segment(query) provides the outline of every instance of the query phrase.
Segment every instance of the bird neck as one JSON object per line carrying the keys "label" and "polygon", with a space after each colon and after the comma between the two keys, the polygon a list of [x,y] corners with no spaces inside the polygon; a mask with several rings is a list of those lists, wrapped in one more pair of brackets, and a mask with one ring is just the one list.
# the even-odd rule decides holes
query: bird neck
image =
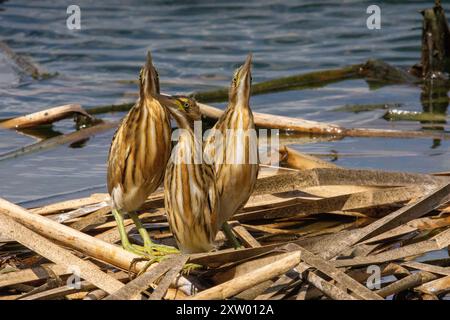
{"label": "bird neck", "polygon": [[237,91],[231,92],[230,93],[229,98],[229,102],[228,106],[229,108],[238,109],[248,109],[250,108],[249,104],[250,100],[250,96],[236,90]]}
{"label": "bird neck", "polygon": [[188,118],[185,113],[175,108],[169,108],[169,110],[171,114],[177,123],[179,128],[188,130],[189,132],[193,132],[193,127],[194,123],[193,123],[192,119]]}

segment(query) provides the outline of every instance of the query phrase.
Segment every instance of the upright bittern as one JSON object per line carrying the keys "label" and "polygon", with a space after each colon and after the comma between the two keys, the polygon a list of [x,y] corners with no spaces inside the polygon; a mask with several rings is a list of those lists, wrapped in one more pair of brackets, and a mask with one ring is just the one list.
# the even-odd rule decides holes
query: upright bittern
{"label": "upright bittern", "polygon": [[227,109],[219,119],[206,138],[204,154],[207,159],[213,159],[214,163],[216,185],[219,197],[218,225],[222,227],[228,238],[236,243],[227,222],[248,200],[256,183],[259,166],[258,147],[253,115],[249,105],[251,86],[251,69],[252,55],[249,54],[244,64],[235,71],[229,91],[229,101]]}
{"label": "upright bittern", "polygon": [[214,247],[213,242],[218,229],[216,216],[217,210],[217,192],[215,186],[214,169],[212,165],[202,162],[202,144],[201,137],[196,137],[192,129],[193,121],[201,118],[198,106],[194,103],[186,103],[181,106],[168,108],[173,117],[177,121],[180,133],[177,144],[174,148],[166,170],[164,182],[165,206],[170,228],[177,242],[179,249],[185,253],[193,253],[209,251]]}
{"label": "upright bittern", "polygon": [[[150,53],[148,53],[146,63],[140,72],[139,86],[140,88],[139,99],[126,116],[114,135],[110,149],[108,162],[107,179],[108,190],[112,200],[112,211],[118,226],[122,244],[125,249],[140,255],[178,252],[174,248],[158,245],[153,243],[135,211],[144,203],[148,196],[156,190],[163,181],[165,169],[171,150],[171,130],[169,114],[158,98],[159,94],[159,84],[158,73],[153,65]],[[124,225],[123,212],[129,214],[144,242],[144,248],[130,244]]]}

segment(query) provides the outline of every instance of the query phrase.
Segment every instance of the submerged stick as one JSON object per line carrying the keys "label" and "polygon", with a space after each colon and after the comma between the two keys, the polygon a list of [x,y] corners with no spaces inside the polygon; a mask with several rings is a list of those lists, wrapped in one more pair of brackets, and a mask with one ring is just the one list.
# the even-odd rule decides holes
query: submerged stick
{"label": "submerged stick", "polygon": [[449,118],[447,115],[438,113],[410,111],[404,110],[393,109],[388,111],[384,114],[383,118],[390,121],[435,121],[444,122],[448,120]]}
{"label": "submerged stick", "polygon": [[50,149],[56,147],[60,145],[72,143],[80,141],[88,138],[94,135],[111,129],[117,127],[118,122],[103,122],[103,123],[87,128],[81,129],[81,130],[58,136],[41,141],[6,153],[0,154],[0,161],[6,160],[34,152],[42,151]]}
{"label": "submerged stick", "polygon": [[[328,84],[344,80],[356,78],[360,77],[359,72],[363,64],[356,64],[337,69],[318,71],[302,74],[275,79],[253,84],[251,89],[252,95],[256,95],[298,89],[312,88],[324,86]],[[204,102],[217,102],[226,101],[228,98],[228,88],[223,88],[215,90],[203,92],[195,92],[190,95],[196,99],[196,100]]]}
{"label": "submerged stick", "polygon": [[20,55],[16,53],[4,42],[0,41],[0,50],[2,50],[6,56],[8,56],[21,70],[35,79],[46,79],[56,74],[50,74],[42,70],[29,59]]}

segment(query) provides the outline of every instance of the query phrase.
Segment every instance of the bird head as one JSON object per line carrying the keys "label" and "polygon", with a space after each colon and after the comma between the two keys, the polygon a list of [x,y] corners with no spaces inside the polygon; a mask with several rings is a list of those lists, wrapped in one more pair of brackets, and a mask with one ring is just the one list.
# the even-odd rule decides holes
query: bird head
{"label": "bird head", "polygon": [[158,73],[152,62],[152,58],[149,50],[147,54],[147,59],[145,65],[141,68],[139,78],[140,94],[141,98],[152,96],[153,97],[160,93],[159,77]]}
{"label": "bird head", "polygon": [[200,109],[195,99],[185,96],[173,96],[174,100],[177,105],[179,110],[185,113],[185,114],[189,119],[194,121],[202,119],[201,118],[201,114]]}
{"label": "bird head", "polygon": [[252,54],[250,53],[247,58],[244,64],[235,70],[231,84],[229,92],[229,99],[231,103],[236,104],[248,104],[250,99],[251,83],[252,81],[251,72]]}
{"label": "bird head", "polygon": [[157,95],[158,99],[163,106],[166,107],[172,116],[176,120],[180,127],[185,128],[191,128],[196,120],[200,120],[201,116],[200,109],[196,101],[192,98],[185,96],[175,96]]}

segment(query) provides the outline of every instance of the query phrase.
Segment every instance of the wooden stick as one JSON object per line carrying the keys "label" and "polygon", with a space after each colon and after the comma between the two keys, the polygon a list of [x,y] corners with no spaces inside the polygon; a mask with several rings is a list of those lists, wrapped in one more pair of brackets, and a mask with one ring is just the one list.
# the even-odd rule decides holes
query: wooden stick
{"label": "wooden stick", "polygon": [[[1,198],[0,199],[0,212],[13,219],[19,222],[28,228],[46,237],[46,238],[55,240],[66,246],[72,248],[96,259],[106,262],[124,270],[128,269],[133,260],[140,257],[130,252],[124,250],[118,247],[95,238],[49,219],[40,215],[31,213],[24,209]],[[133,271],[138,272],[144,263],[137,263]]]}
{"label": "wooden stick", "polygon": [[111,200],[109,194],[104,193],[100,194],[94,194],[84,198],[74,199],[53,203],[42,207],[29,209],[30,212],[42,215],[48,215],[70,210],[75,210],[81,207],[98,204],[98,203]]}
{"label": "wooden stick", "polygon": [[67,268],[75,266],[80,270],[79,276],[89,281],[99,288],[100,288],[108,292],[112,292],[116,291],[123,286],[121,282],[101,271],[97,266],[90,262],[82,260],[71,253],[67,250],[62,248],[45,238],[22,225],[3,213],[3,209],[0,212],[0,229],[2,233],[7,234],[10,238],[14,239],[42,256],[58,264]]}
{"label": "wooden stick", "polygon": [[280,159],[284,165],[290,168],[296,168],[294,169],[304,170],[318,168],[338,168],[339,166],[316,157],[309,155],[301,153],[286,146],[284,146],[279,148],[280,155]]}
{"label": "wooden stick", "polygon": [[353,210],[404,202],[420,195],[425,188],[417,186],[406,187],[382,189],[373,191],[367,191],[348,194],[314,200],[298,199],[289,204],[281,204],[272,208],[252,211],[251,210],[234,215],[234,219],[241,221],[261,219],[266,219],[285,218],[299,216],[304,216],[343,210]]}
{"label": "wooden stick", "polygon": [[[30,295],[26,297],[20,298],[17,300],[46,300],[53,299],[69,295],[73,293],[87,291],[91,290],[97,287],[88,281],[81,281],[78,288],[66,285],[34,294]],[[126,281],[129,277],[127,273],[123,272],[117,272],[111,276],[120,281]],[[100,289],[98,290],[102,292],[106,292]]]}
{"label": "wooden stick", "polygon": [[260,283],[285,273],[300,263],[300,251],[297,251],[277,261],[254,270],[248,274],[240,276],[219,285],[203,291],[192,297],[193,300],[225,299],[235,295]]}
{"label": "wooden stick", "polygon": [[[333,134],[338,133],[342,130],[339,126],[325,123],[301,119],[282,116],[276,116],[276,115],[253,112],[254,119],[255,123],[258,127],[291,130],[299,132],[315,133],[320,134]],[[223,110],[207,105],[198,102],[202,115],[211,118],[217,119],[223,114]]]}
{"label": "wooden stick", "polygon": [[186,257],[182,255],[176,255],[176,256],[168,258],[164,260],[155,267],[134,279],[118,290],[112,293],[103,300],[136,300],[140,297],[142,292],[145,290],[154,282],[169,270],[179,265],[181,262],[186,261]]}
{"label": "wooden stick", "polygon": [[59,120],[64,119],[76,113],[81,114],[87,117],[92,118],[92,116],[85,111],[79,104],[70,104],[51,108],[41,111],[0,122],[0,128],[11,129],[20,129],[33,127],[45,124],[52,123]]}
{"label": "wooden stick", "polygon": [[426,283],[416,288],[416,290],[427,294],[434,295],[439,295],[445,292],[446,292],[450,291],[450,276],[445,276],[445,277],[432,281]]}
{"label": "wooden stick", "polygon": [[165,274],[152,294],[150,295],[149,300],[161,300],[166,294],[170,286],[182,270],[184,266],[188,259],[188,255],[177,255],[171,262],[171,266],[168,272]]}
{"label": "wooden stick", "polygon": [[305,280],[325,294],[327,296],[335,300],[355,300],[357,299],[342,290],[338,287],[325,280],[313,272],[307,270]]}
{"label": "wooden stick", "polygon": [[336,268],[331,264],[318,256],[313,254],[307,250],[297,245],[291,244],[292,248],[297,248],[301,251],[302,255],[302,260],[307,264],[317,269],[331,278],[335,280],[340,284],[349,289],[359,296],[364,299],[371,300],[382,300],[378,295],[367,288],[340,270]]}
{"label": "wooden stick", "polygon": [[450,229],[448,229],[429,239],[402,247],[396,248],[383,252],[377,254],[364,257],[357,257],[350,259],[341,259],[333,261],[333,264],[337,267],[341,267],[358,266],[381,263],[397,260],[412,256],[421,255],[428,252],[440,250],[450,245]]}
{"label": "wooden stick", "polygon": [[257,247],[261,247],[261,244],[248,232],[246,228],[242,226],[239,222],[235,221],[231,221],[230,224],[231,228],[244,243],[247,247],[255,248]]}
{"label": "wooden stick", "polygon": [[[0,288],[17,284],[21,284],[30,282],[38,280],[42,280],[47,279],[51,276],[47,270],[41,266],[40,267],[36,267],[3,274],[0,274]],[[69,274],[67,268],[63,266],[51,264],[45,265],[45,267],[49,269],[57,276],[61,276]]]}
{"label": "wooden stick", "polygon": [[383,233],[416,218],[418,218],[426,214],[437,207],[441,203],[450,195],[450,184],[447,183],[443,186],[438,187],[432,192],[426,195],[420,199],[380,219],[361,229],[357,230],[350,236],[344,238],[331,244],[323,253],[324,257],[329,259],[336,256],[340,253],[346,250],[358,242],[365,240]]}
{"label": "wooden stick", "polygon": [[449,179],[442,177],[436,177],[424,174],[416,174],[401,172],[390,172],[379,170],[344,169],[334,168],[316,168],[309,170],[297,171],[290,174],[284,174],[258,179],[253,195],[284,192],[298,190],[307,187],[330,185],[358,185],[365,186],[394,187],[410,185],[423,185],[428,186],[430,190]]}
{"label": "wooden stick", "polygon": [[390,284],[387,286],[376,291],[379,296],[386,297],[400,292],[412,288],[414,288],[422,284],[435,279],[438,277],[431,273],[422,271],[422,272],[415,273],[408,276],[395,282]]}
{"label": "wooden stick", "polygon": [[442,267],[428,264],[415,261],[410,261],[402,263],[402,265],[407,267],[423,271],[427,271],[427,272],[436,274],[441,275],[450,276],[450,267]]}

